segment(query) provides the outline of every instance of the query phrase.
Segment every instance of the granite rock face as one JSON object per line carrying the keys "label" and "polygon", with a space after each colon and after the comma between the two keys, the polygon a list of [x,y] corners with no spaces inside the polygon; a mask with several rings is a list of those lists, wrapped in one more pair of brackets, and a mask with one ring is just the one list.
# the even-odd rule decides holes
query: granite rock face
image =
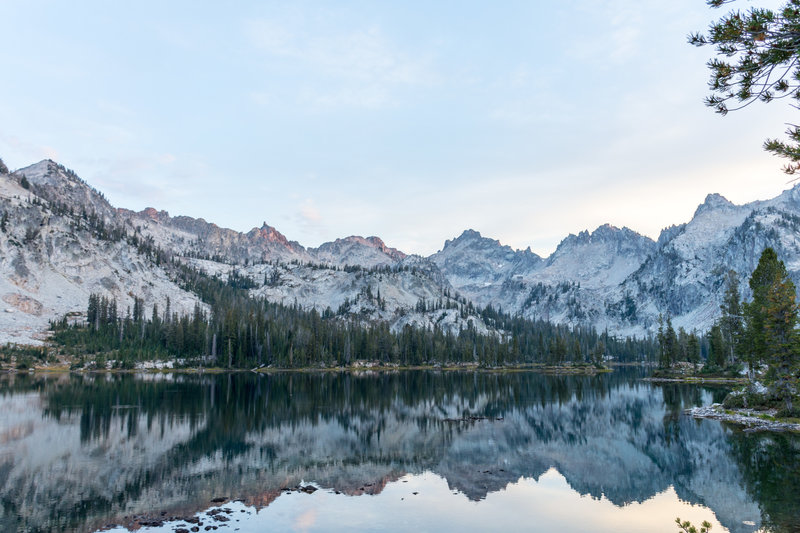
{"label": "granite rock face", "polygon": [[148,250],[162,249],[205,271],[225,275],[239,270],[254,279],[253,293],[272,300],[341,313],[364,322],[387,321],[394,330],[409,325],[446,328],[455,333],[470,320],[482,331],[489,331],[474,313],[469,318],[445,309],[465,299],[481,307],[489,305],[510,313],[570,325],[587,325],[619,335],[645,335],[656,330],[658,316],[670,314],[676,327],[706,331],[718,316],[724,275],[731,268],[740,278],[743,298],[748,298],[747,280],[765,246],[774,247],[795,281],[800,282],[800,184],[770,200],[736,206],[718,194],[710,194],[688,222],[665,228],[656,242],[629,229],[607,225],[566,237],[549,257],[543,258],[529,250],[514,250],[471,229],[444,243],[443,249],[427,258],[405,253],[386,244],[378,237],[349,236],[308,249],[266,223],[245,232],[220,227],[201,218],[175,216],[151,207],[139,212],[113,207],[101,194],[65,167],[47,159],[13,173],[0,172],[0,211],[6,222],[0,236],[0,297],[6,306],[0,317],[0,340],[37,342],[48,320],[84,310],[89,293],[98,292],[117,299],[123,311],[135,295],[145,298],[148,305],[170,299],[174,310],[190,310],[198,299],[180,288]]}

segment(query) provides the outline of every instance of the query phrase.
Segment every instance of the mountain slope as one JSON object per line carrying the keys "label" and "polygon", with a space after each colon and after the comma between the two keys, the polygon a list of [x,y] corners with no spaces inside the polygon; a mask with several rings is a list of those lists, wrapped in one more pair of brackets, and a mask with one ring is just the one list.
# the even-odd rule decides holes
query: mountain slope
{"label": "mountain slope", "polygon": [[[113,221],[114,211],[102,197],[64,169],[50,162],[31,167],[16,175],[0,174],[0,211],[6,222],[0,232],[0,297],[4,306],[0,315],[0,342],[36,343],[41,341],[50,321],[69,313],[77,315],[85,311],[89,293],[100,293],[117,300],[119,311],[122,315],[133,306],[133,296],[143,298],[148,309],[154,304],[162,305],[167,298],[171,298],[172,308],[179,312],[190,311],[199,300],[173,282],[165,269],[112,230],[107,222]],[[27,189],[23,187],[23,174],[28,185]]]}
{"label": "mountain slope", "polygon": [[659,240],[658,250],[621,285],[621,290],[635,300],[638,311],[635,322],[641,327],[654,328],[658,313],[673,315],[676,325],[691,329],[706,330],[718,315],[721,302],[723,276],[730,268],[736,272],[740,280],[743,297],[749,298],[748,280],[764,248],[772,247],[785,262],[790,275],[797,283],[800,279],[800,187],[796,186],[771,200],[736,206],[718,195],[709,195],[688,224],[666,230]]}
{"label": "mountain slope", "polygon": [[[157,303],[163,307],[168,297],[173,311],[191,311],[198,298],[180,289],[160,263],[164,253],[182,257],[185,263],[225,278],[235,271],[254,280],[251,294],[289,305],[296,304],[322,312],[328,309],[358,322],[385,321],[397,332],[406,325],[430,328],[438,327],[455,333],[472,326],[481,334],[491,331],[474,312],[460,313],[450,285],[433,263],[417,256],[409,257],[375,237],[350,237],[307,250],[265,223],[245,234],[191,217],[171,217],[167,212],[149,208],[139,212],[113,208],[100,193],[62,166],[48,160],[0,177],[0,210],[9,221],[6,234],[0,235],[0,296],[10,305],[0,318],[1,341],[38,342],[44,336],[48,321],[69,313],[76,317],[83,315],[90,292],[117,299],[121,314],[132,305],[133,296],[143,297],[148,308]],[[24,180],[28,189],[19,184]]]}
{"label": "mountain slope", "polygon": [[710,194],[688,222],[664,229],[656,242],[629,229],[607,225],[566,237],[549,257],[543,259],[529,250],[516,250],[468,229],[430,257],[409,256],[374,237],[349,236],[308,249],[266,224],[243,233],[192,217],[176,216],[151,208],[138,212],[116,208],[70,170],[48,159],[10,174],[0,173],[0,209],[7,222],[0,238],[0,295],[9,310],[0,315],[0,330],[6,339],[29,339],[41,332],[49,319],[84,308],[89,292],[98,292],[118,298],[124,310],[134,294],[146,298],[148,305],[171,297],[174,309],[190,308],[198,300],[171,281],[155,250],[167,250],[194,266],[224,276],[236,270],[253,279],[252,293],[275,301],[337,312],[363,322],[383,320],[397,330],[406,324],[460,330],[470,321],[483,332],[489,329],[473,314],[465,316],[455,311],[462,299],[522,316],[573,325],[588,325],[620,335],[642,335],[655,331],[659,315],[671,315],[676,326],[704,331],[719,314],[722,277],[729,268],[739,275],[744,299],[748,297],[747,280],[765,246],[775,247],[796,282],[800,282],[800,185],[772,199],[736,206],[718,194]]}
{"label": "mountain slope", "polygon": [[655,251],[656,245],[652,240],[627,228],[618,228],[607,224],[597,228],[594,232],[583,231],[577,235],[570,235],[561,242],[553,254],[549,256],[543,266],[531,279],[552,284],[560,282],[579,282],[583,288],[598,289],[608,288],[618,285],[637,269],[648,256]]}
{"label": "mountain slope", "polygon": [[454,288],[481,305],[490,305],[531,318],[538,318],[561,323],[596,325],[602,328],[612,323],[606,317],[606,303],[622,281],[639,267],[656,248],[653,241],[628,229],[604,225],[591,233],[585,232],[565,238],[551,256],[543,260],[529,250],[515,251],[473,231],[467,231],[453,241],[447,241],[443,249],[430,257],[440,267]]}
{"label": "mountain slope", "polygon": [[747,281],[765,247],[772,246],[785,262],[794,280],[800,282],[800,189],[798,185],[773,199],[737,206],[718,194],[709,194],[689,222],[663,229],[657,243],[626,228],[619,229],[609,225],[565,238],[551,256],[539,261],[472,231],[465,232],[431,257],[455,288],[481,305],[491,305],[532,318],[543,318],[560,323],[589,325],[623,335],[643,335],[656,330],[659,315],[671,315],[676,326],[706,331],[719,315],[723,275],[732,268],[739,276],[743,299],[749,297]]}
{"label": "mountain slope", "polygon": [[151,237],[156,245],[183,255],[211,258],[233,263],[279,261],[310,261],[314,258],[297,242],[289,240],[275,228],[264,223],[261,227],[252,229],[245,234],[207,222],[203,218],[198,219],[184,216],[170,217],[169,212],[148,208],[137,213],[126,209],[119,209],[118,214],[126,223],[143,235]]}
{"label": "mountain slope", "polygon": [[466,230],[459,237],[445,242],[443,249],[428,258],[436,264],[451,284],[458,290],[481,305],[498,302],[498,288],[507,280],[527,277],[541,266],[543,259],[529,250],[516,251],[508,246],[501,245],[499,241],[483,237],[478,231]]}
{"label": "mountain slope", "polygon": [[474,311],[463,311],[449,284],[434,265],[419,256],[408,256],[395,265],[367,269],[359,268],[339,268],[331,265],[288,263],[258,263],[240,267],[207,260],[187,259],[190,265],[209,274],[225,278],[233,272],[252,280],[251,295],[286,305],[297,305],[306,309],[315,309],[321,313],[330,313],[365,324],[377,321],[387,322],[392,330],[398,333],[406,325],[431,329],[436,327],[457,335],[459,330],[473,328],[481,335],[493,332]]}

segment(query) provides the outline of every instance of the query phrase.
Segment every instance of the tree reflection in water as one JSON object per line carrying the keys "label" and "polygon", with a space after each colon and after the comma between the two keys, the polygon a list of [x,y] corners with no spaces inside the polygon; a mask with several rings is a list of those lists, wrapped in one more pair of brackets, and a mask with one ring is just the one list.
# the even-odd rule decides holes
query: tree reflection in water
{"label": "tree reflection in water", "polygon": [[16,376],[1,383],[0,430],[1,527],[5,530],[79,530],[102,525],[118,516],[157,510],[198,510],[220,493],[264,506],[280,494],[280,488],[310,480],[348,494],[375,493],[405,473],[434,472],[472,500],[479,500],[522,477],[535,479],[555,467],[574,490],[597,499],[603,496],[618,506],[646,500],[672,487],[681,499],[710,507],[730,531],[754,531],[743,522],[761,519],[764,525],[783,532],[798,528],[798,437],[786,435],[745,434],[714,421],[695,421],[682,413],[686,407],[720,400],[726,391],[689,385],[656,386],[638,381],[639,371],[627,370],[600,376],[547,376],[531,373],[448,372],[316,373],[189,375]]}

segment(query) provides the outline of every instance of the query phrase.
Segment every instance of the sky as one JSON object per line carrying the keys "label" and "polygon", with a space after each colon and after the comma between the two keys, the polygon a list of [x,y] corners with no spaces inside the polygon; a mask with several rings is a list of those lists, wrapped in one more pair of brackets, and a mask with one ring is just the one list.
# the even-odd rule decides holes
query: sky
{"label": "sky", "polygon": [[783,102],[755,105],[723,117],[703,105],[709,74],[705,64],[714,51],[687,45],[687,34],[703,30],[723,13],[698,0],[435,1],[151,2],[0,0],[0,157],[14,170],[48,157],[74,170],[116,206],[139,210],[151,206],[245,232],[265,222],[307,247],[350,235],[375,235],[407,253],[431,254],[469,227],[510,246],[548,255],[565,236],[608,223],[656,238],[663,227],[688,221],[708,193],[719,193],[737,204],[772,197],[793,185],[781,171],[783,161],[762,151],[767,137],[780,137],[798,112]]}

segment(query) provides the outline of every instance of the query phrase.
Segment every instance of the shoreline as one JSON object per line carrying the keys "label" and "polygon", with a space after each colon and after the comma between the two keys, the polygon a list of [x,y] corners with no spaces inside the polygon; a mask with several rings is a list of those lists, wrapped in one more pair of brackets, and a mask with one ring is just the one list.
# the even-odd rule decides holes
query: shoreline
{"label": "shoreline", "polygon": [[741,385],[749,383],[749,378],[738,378],[718,377],[710,376],[706,377],[694,376],[672,377],[650,377],[642,378],[642,381],[646,381],[656,383],[678,383],[701,384],[722,384]]}
{"label": "shoreline", "polygon": [[726,409],[720,404],[716,403],[709,406],[695,407],[683,411],[696,419],[713,419],[745,426],[744,432],[770,431],[775,432],[800,432],[800,423],[788,422],[774,417],[777,410],[733,409]]}
{"label": "shoreline", "polygon": [[553,366],[537,364],[504,366],[498,367],[482,367],[476,364],[454,365],[413,365],[407,366],[397,365],[363,364],[344,367],[312,367],[290,368],[269,367],[247,368],[198,367],[170,368],[165,367],[124,369],[115,368],[101,369],[70,369],[68,365],[46,366],[37,366],[30,369],[2,368],[0,374],[13,375],[58,374],[74,374],[78,375],[97,374],[165,374],[169,373],[184,374],[213,374],[251,372],[261,374],[296,372],[347,372],[351,373],[409,371],[443,371],[447,372],[468,371],[475,371],[493,373],[532,372],[553,375],[593,375],[614,372],[613,368],[608,367],[598,368],[591,365],[581,366]]}

